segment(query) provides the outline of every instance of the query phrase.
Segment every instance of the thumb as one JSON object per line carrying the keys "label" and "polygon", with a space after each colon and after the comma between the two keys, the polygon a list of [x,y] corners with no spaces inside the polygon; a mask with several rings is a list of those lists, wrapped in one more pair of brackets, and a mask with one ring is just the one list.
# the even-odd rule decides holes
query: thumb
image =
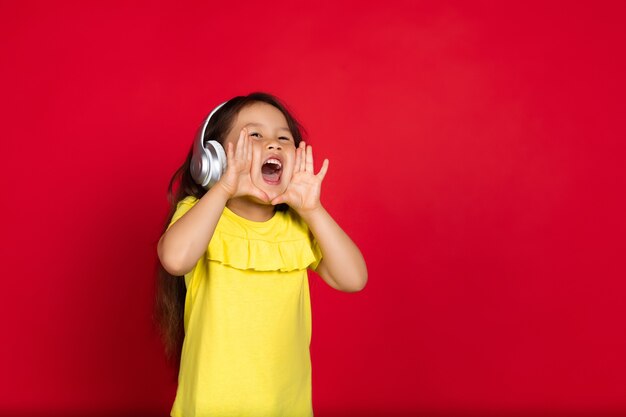
{"label": "thumb", "polygon": [[328,171],[329,161],[328,159],[325,159],[319,173],[316,175],[319,177],[320,181],[322,181],[326,175],[327,171]]}
{"label": "thumb", "polygon": [[276,205],[285,202],[285,195],[283,194],[280,195],[274,198],[271,202],[272,205]]}

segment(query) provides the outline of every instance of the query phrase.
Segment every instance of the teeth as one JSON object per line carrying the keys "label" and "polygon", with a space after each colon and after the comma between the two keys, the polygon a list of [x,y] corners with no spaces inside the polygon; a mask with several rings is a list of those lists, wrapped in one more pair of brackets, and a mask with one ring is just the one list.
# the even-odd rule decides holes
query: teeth
{"label": "teeth", "polygon": [[279,168],[282,168],[282,165],[280,161],[276,159],[272,158],[271,158],[264,162],[264,164],[266,164],[270,163],[278,165]]}

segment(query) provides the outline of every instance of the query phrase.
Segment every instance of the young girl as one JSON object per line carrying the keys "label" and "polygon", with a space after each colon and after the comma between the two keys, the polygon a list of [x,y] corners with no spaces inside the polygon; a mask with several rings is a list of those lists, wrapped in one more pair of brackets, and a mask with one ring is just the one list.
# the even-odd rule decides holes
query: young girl
{"label": "young girl", "polygon": [[204,139],[220,141],[226,152],[226,170],[208,191],[193,180],[190,168],[193,150],[169,183],[170,198],[173,183],[181,176],[181,184],[157,248],[161,266],[158,305],[168,349],[180,358],[178,388],[171,413],[172,417],[217,416],[312,416],[310,355],[311,317],[307,269],[313,269],[330,286],[340,291],[353,292],[361,290],[367,282],[367,269],[360,251],[326,211],[320,201],[321,185],[328,168],[327,159],[318,174],[314,174],[312,148],[302,140],[299,124],[276,98],[262,92],[229,99],[210,119]]}

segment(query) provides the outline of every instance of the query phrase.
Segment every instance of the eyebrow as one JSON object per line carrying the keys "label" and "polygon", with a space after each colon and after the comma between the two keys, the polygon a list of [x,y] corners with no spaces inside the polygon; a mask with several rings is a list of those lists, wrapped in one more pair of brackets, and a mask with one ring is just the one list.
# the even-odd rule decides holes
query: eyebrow
{"label": "eyebrow", "polygon": [[[266,126],[264,124],[252,122],[245,125],[244,127],[252,126],[257,127],[266,128]],[[281,127],[277,129],[279,130],[283,130],[288,132],[291,133],[290,129],[289,129],[285,127]]]}

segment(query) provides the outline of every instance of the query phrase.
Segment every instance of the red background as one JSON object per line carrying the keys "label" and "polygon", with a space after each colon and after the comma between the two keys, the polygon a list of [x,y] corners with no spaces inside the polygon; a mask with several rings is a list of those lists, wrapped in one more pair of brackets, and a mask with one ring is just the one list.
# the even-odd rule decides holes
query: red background
{"label": "red background", "polygon": [[2,176],[2,286],[0,308],[3,338],[0,348],[0,414],[168,414],[175,391],[175,373],[167,365],[150,319],[157,242],[167,210],[166,186],[175,169],[183,162],[198,124],[215,105],[235,95],[263,89],[284,99],[306,126],[318,157],[331,159],[322,195],[324,204],[362,249],[369,268],[369,284],[360,294],[339,293],[311,274],[313,317],[313,398],[316,415],[490,415],[626,415],[626,317],[624,120],[626,12],[620,2],[505,2],[448,3],[403,1],[365,2],[186,3],[170,1],[97,4],[18,1],[0,3]]}

